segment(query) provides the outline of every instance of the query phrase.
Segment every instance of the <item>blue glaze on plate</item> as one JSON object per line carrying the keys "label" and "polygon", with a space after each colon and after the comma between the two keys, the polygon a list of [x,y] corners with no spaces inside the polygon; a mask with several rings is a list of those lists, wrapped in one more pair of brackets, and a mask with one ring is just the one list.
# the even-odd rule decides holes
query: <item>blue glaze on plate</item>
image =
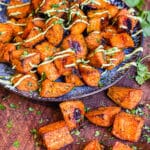
{"label": "blue glaze on plate", "polygon": [[[52,102],[56,101],[58,102],[73,99],[77,99],[91,95],[95,94],[102,91],[115,84],[122,78],[125,76],[129,69],[119,72],[117,72],[117,69],[122,66],[126,63],[128,62],[135,61],[141,56],[141,52],[140,52],[136,54],[131,58],[123,62],[118,66],[112,70],[111,71],[107,71],[106,73],[102,75],[101,80],[103,87],[99,88],[100,87],[91,87],[87,86],[77,87],[67,94],[57,98],[43,98],[39,96],[38,92],[32,92],[32,93],[20,91],[14,88],[11,87],[13,86],[10,86],[0,83],[0,85],[16,93],[25,97],[41,101],[47,101]],[[0,76],[7,76],[12,75],[14,74],[14,70],[11,69],[11,65],[10,67],[9,65],[4,63],[0,63]],[[134,47],[136,48],[142,46],[143,42],[143,33],[140,34],[133,38],[136,46]],[[5,22],[7,19],[6,11],[6,7],[0,5],[0,8],[4,9],[0,12],[0,22]],[[110,0],[111,3],[115,5],[123,8],[127,8],[126,4],[120,0]],[[124,50],[125,54],[129,54],[130,53],[135,49],[133,48],[129,49],[126,49]],[[137,31],[141,29],[141,27],[139,23],[134,30],[133,33],[133,34]],[[103,69],[99,69],[100,72],[104,72],[104,70]],[[62,81],[65,79],[61,78],[57,81]],[[3,0],[3,2],[9,2],[9,0]],[[23,0],[24,2],[28,2],[28,0]]]}

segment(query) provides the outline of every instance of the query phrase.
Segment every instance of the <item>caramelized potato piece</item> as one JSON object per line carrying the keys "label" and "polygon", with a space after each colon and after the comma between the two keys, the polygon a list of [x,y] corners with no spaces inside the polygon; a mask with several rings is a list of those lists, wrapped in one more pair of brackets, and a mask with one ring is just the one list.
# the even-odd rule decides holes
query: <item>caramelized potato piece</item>
{"label": "caramelized potato piece", "polygon": [[130,146],[124,144],[120,142],[116,142],[112,149],[113,150],[133,150],[133,149],[129,147]]}
{"label": "caramelized potato piece", "polygon": [[106,7],[108,4],[109,3],[103,0],[99,0],[89,1],[87,4],[87,0],[84,0],[82,4],[80,5],[84,6],[88,6],[90,8],[95,9],[99,9],[106,8]]}
{"label": "caramelized potato piece", "polygon": [[32,91],[36,91],[38,88],[38,80],[35,74],[30,74],[22,75],[24,74],[19,74],[15,76],[11,79],[11,80],[14,86],[19,90],[28,92]]}
{"label": "caramelized potato piece", "polygon": [[42,82],[42,87],[40,93],[40,95],[41,97],[50,98],[58,97],[66,94],[72,90],[74,86],[74,85],[70,83],[56,82],[51,82],[50,80],[46,79],[46,80]]}
{"label": "caramelized potato piece", "polygon": [[60,103],[60,105],[59,105],[65,121],[70,130],[75,129],[73,128],[77,128],[77,127],[82,120],[83,120],[84,116],[84,104],[80,101],[69,101],[65,102]]}
{"label": "caramelized potato piece", "polygon": [[11,60],[12,64],[18,72],[23,73],[27,73],[31,71],[34,67],[34,66],[39,64],[40,62],[40,54],[35,52],[29,52],[25,50],[20,50],[22,49],[14,51],[13,51],[11,55]]}
{"label": "caramelized potato piece", "polygon": [[76,35],[70,34],[72,35],[67,36],[63,41],[62,46],[63,49],[73,48],[71,49],[75,50],[76,55],[77,59],[84,58],[86,57],[87,53],[87,48],[86,43],[82,34]]}
{"label": "caramelized potato piece", "polygon": [[40,44],[36,45],[36,48],[40,54],[41,58],[41,60],[43,60],[44,62],[45,58],[52,56],[56,50],[56,47],[55,47],[51,44],[47,42],[43,42]]}
{"label": "caramelized potato piece", "polygon": [[133,115],[123,112],[122,112],[118,114],[117,114],[114,121],[112,132],[112,134],[118,138],[120,138],[120,139],[129,141],[133,142],[137,142],[139,139],[141,134],[142,128],[144,124],[144,120],[140,117]]}
{"label": "caramelized potato piece", "polygon": [[6,44],[2,44],[1,42],[0,47],[0,51],[1,49],[0,56],[0,62],[8,62],[9,64],[10,60],[10,53],[15,50],[16,50],[16,47],[12,44],[10,43]]}
{"label": "caramelized potato piece", "polygon": [[36,17],[38,18],[34,18],[32,21],[35,26],[40,28],[43,29],[45,28],[45,19],[44,18]]}
{"label": "caramelized potato piece", "polygon": [[113,69],[121,63],[122,63],[125,58],[125,55],[123,51],[119,51],[121,52],[114,53],[113,55],[110,55],[106,57],[108,65],[109,63],[110,65],[111,66],[105,68],[108,70],[112,70]]}
{"label": "caramelized potato piece", "polygon": [[15,36],[23,34],[23,27],[27,25],[25,24],[23,24],[17,23],[15,19],[12,19],[6,22],[6,23],[11,26],[12,30],[13,28],[13,33]]}
{"label": "caramelized potato piece", "polygon": [[85,146],[83,150],[103,150],[104,148],[99,142],[98,140],[93,140],[91,141]]}
{"label": "caramelized potato piece", "polygon": [[47,32],[45,36],[46,36],[46,37],[49,42],[50,43],[55,46],[58,46],[59,45],[63,38],[64,32],[64,30],[61,24],[57,23],[60,21],[57,19],[53,19],[51,20],[47,23],[47,27],[48,29],[51,25],[52,26]]}
{"label": "caramelized potato piece", "polygon": [[127,109],[132,109],[136,107],[142,98],[143,92],[141,89],[136,89],[124,87],[122,87],[113,86],[109,88],[108,91],[107,95],[116,103],[120,106]]}
{"label": "caramelized potato piece", "polygon": [[[67,76],[65,75],[67,75],[71,74],[73,69],[76,67],[76,59],[74,54],[73,54],[65,53],[67,54],[63,54],[67,56],[60,58],[59,58],[55,60],[54,62],[56,66],[57,70],[58,68],[59,74]],[[59,55],[57,56],[59,57]]]}
{"label": "caramelized potato piece", "polygon": [[44,144],[48,150],[57,150],[67,145],[72,143],[73,141],[73,139],[64,121],[60,121],[58,122],[52,123],[43,127],[42,126],[39,130],[39,134],[40,133],[43,139]]}
{"label": "caramelized potato piece", "polygon": [[40,6],[40,4],[41,4],[43,0],[31,0],[32,5],[35,11],[37,11]]}
{"label": "caramelized potato piece", "polygon": [[66,83],[70,83],[75,84],[73,85],[78,87],[79,86],[83,86],[84,84],[80,78],[80,77],[75,74],[71,74],[67,76],[65,76],[65,79]]}
{"label": "caramelized potato piece", "polygon": [[90,50],[94,50],[100,45],[101,45],[102,42],[101,41],[102,37],[99,31],[94,31],[96,32],[91,32],[85,39],[87,46]]}
{"label": "caramelized potato piece", "polygon": [[122,34],[117,34],[110,39],[110,42],[113,47],[124,48],[134,47],[134,45],[135,45],[133,40],[129,34],[125,33],[120,33]]}
{"label": "caramelized potato piece", "polygon": [[105,56],[103,52],[94,52],[90,54],[89,53],[88,60],[90,60],[90,64],[91,66],[99,68],[102,67],[103,64],[106,64],[106,60]]}
{"label": "caramelized potato piece", "polygon": [[120,11],[117,16],[117,23],[119,30],[120,30],[123,31],[121,30],[129,31],[133,31],[138,22],[138,20],[132,17],[130,17],[131,15],[127,9],[124,9],[120,10]]}
{"label": "caramelized potato piece", "polygon": [[[88,21],[87,23],[87,18],[83,12],[84,11],[78,10],[78,13],[81,15],[76,15],[73,20],[73,24],[72,22],[73,25],[70,30],[71,34],[79,34],[83,33],[83,32],[87,27]],[[81,22],[78,22],[79,21]]]}
{"label": "caramelized potato piece", "polygon": [[100,78],[100,76],[101,76],[99,71],[96,69],[88,65],[80,64],[79,65],[79,70],[84,81],[88,86],[98,86]]}
{"label": "caramelized potato piece", "polygon": [[[40,8],[41,12],[43,12],[43,13],[48,15],[49,16],[53,16],[62,17],[65,13],[65,10],[68,6],[68,1],[66,0],[45,0],[45,1],[41,3]],[[62,11],[63,9],[64,11]]]}
{"label": "caramelized potato piece", "polygon": [[31,11],[30,6],[30,2],[27,2],[25,3],[20,0],[10,0],[9,6],[7,8],[7,12],[9,17],[12,17],[18,19],[19,18],[23,18],[27,16],[30,12]]}
{"label": "caramelized potato piece", "polygon": [[99,125],[97,126],[110,127],[113,123],[114,119],[117,113],[118,114],[121,110],[121,108],[119,107],[99,107],[98,109],[87,112],[85,115],[89,121],[93,123],[94,124]]}
{"label": "caramelized potato piece", "polygon": [[32,47],[36,44],[43,40],[44,40],[44,36],[39,28],[33,28],[33,30],[31,30],[31,31],[24,42],[25,42],[24,45],[26,47],[27,47],[31,48]]}
{"label": "caramelized potato piece", "polygon": [[37,70],[40,75],[43,75],[41,74],[45,73],[46,77],[47,78],[51,81],[53,81],[57,80],[60,76],[60,75],[57,69],[54,64],[55,63],[49,62],[51,63],[42,64],[38,66]]}
{"label": "caramelized potato piece", "polygon": [[116,16],[119,10],[119,8],[118,7],[114,5],[108,4],[106,8],[108,10],[110,18],[112,18]]}
{"label": "caramelized potato piece", "polygon": [[0,23],[0,42],[5,43],[9,42],[12,38],[13,34],[13,29],[10,25],[6,24]]}

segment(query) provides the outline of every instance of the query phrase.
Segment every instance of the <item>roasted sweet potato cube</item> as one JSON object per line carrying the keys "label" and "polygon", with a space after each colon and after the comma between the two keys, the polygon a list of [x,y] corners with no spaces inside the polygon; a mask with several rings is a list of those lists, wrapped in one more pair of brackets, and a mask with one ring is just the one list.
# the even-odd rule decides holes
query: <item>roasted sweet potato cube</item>
{"label": "roasted sweet potato cube", "polygon": [[38,73],[41,75],[44,73],[47,79],[51,80],[49,81],[54,81],[58,79],[60,76],[60,75],[56,67],[53,62],[49,62],[49,63],[39,65],[37,69]]}
{"label": "roasted sweet potato cube", "polygon": [[98,109],[92,110],[86,113],[85,115],[89,121],[99,126],[108,127],[110,127],[113,123],[114,119],[117,113],[118,114],[121,110],[121,108],[119,107],[99,107]]}
{"label": "roasted sweet potato cube", "polygon": [[85,58],[87,54],[87,48],[86,43],[82,34],[76,35],[71,34],[71,35],[68,36],[63,40],[62,47],[64,49],[72,48],[75,52],[76,53],[76,57],[79,59],[81,58]]}
{"label": "roasted sweet potato cube", "polygon": [[66,83],[70,83],[75,84],[73,85],[78,87],[79,86],[83,86],[84,84],[82,80],[81,81],[80,77],[75,74],[72,74],[65,76],[65,79]]}
{"label": "roasted sweet potato cube", "polygon": [[29,34],[24,42],[24,44],[22,44],[26,47],[29,47],[30,48],[34,46],[36,44],[43,40],[44,40],[44,36],[40,29],[41,28],[33,28]]}
{"label": "roasted sweet potato cube", "polygon": [[112,134],[118,138],[120,138],[120,139],[129,141],[133,142],[137,142],[139,139],[141,134],[142,128],[144,124],[144,120],[141,117],[130,114],[124,112],[120,112],[122,113],[117,114],[114,121],[112,132]]}
{"label": "roasted sweet potato cube", "polygon": [[94,18],[89,19],[89,24],[87,28],[87,32],[89,33],[95,31],[100,31],[101,29],[101,25],[102,27],[101,23],[101,19],[96,17]]}
{"label": "roasted sweet potato cube", "polygon": [[19,51],[21,52],[15,52],[19,50],[17,50],[15,51],[11,54],[11,61],[13,66],[15,66],[16,70],[21,73],[27,73],[31,71],[35,66],[36,64],[37,66],[40,62],[40,54],[35,52],[29,53],[28,51],[20,50]]}
{"label": "roasted sweet potato cube", "polygon": [[36,91],[38,88],[38,80],[35,74],[28,74],[24,75],[22,74],[18,74],[14,76],[11,80],[14,86],[18,89],[22,91],[30,92],[31,91]]}
{"label": "roasted sweet potato cube", "polygon": [[93,140],[91,141],[85,146],[83,150],[103,150],[104,148],[99,142],[98,140]]}
{"label": "roasted sweet potato cube", "polygon": [[83,120],[84,116],[84,104],[80,101],[69,101],[65,102],[60,103],[60,105],[59,105],[65,121],[70,130],[71,130],[77,127],[82,120]]}
{"label": "roasted sweet potato cube", "polygon": [[35,26],[40,28],[44,30],[45,28],[45,20],[44,19],[39,17],[40,18],[34,18],[32,21]]}
{"label": "roasted sweet potato cube", "polygon": [[51,26],[52,26],[47,32],[45,36],[46,36],[46,37],[49,42],[50,43],[55,46],[58,46],[62,40],[64,35],[64,30],[62,25],[58,23],[56,23],[60,21],[57,19],[52,19],[47,23],[46,27],[47,25],[47,29]]}
{"label": "roasted sweet potato cube", "polygon": [[34,9],[34,10],[38,10],[38,7],[39,9],[41,2],[42,4],[42,0],[31,0],[32,5]]}
{"label": "roasted sweet potato cube", "polygon": [[120,142],[116,142],[112,149],[113,150],[133,150],[133,149],[129,147],[130,146],[124,144]]}
{"label": "roasted sweet potato cube", "polygon": [[40,44],[36,45],[36,48],[40,54],[41,58],[41,60],[43,60],[44,62],[45,58],[52,56],[55,52],[56,52],[57,48],[53,46],[53,45],[48,42],[43,42]]}
{"label": "roasted sweet potato cube", "polygon": [[43,13],[48,15],[49,16],[53,16],[62,17],[65,13],[65,11],[59,11],[61,10],[65,10],[68,6],[68,1],[66,0],[61,1],[63,0],[45,0],[42,4],[41,2],[40,9],[42,13],[43,11]]}
{"label": "roasted sweet potato cube", "polygon": [[134,45],[135,45],[133,40],[129,34],[125,33],[119,33],[121,34],[117,34],[110,39],[110,42],[113,47],[124,48],[134,47]]}
{"label": "roasted sweet potato cube", "polygon": [[119,8],[118,7],[114,5],[108,4],[106,8],[108,10],[110,18],[112,18],[116,16],[119,10]]}
{"label": "roasted sweet potato cube", "polygon": [[[78,10],[78,13],[81,15],[76,15],[73,19],[73,23],[76,23],[74,24],[73,25],[70,30],[71,34],[82,34],[86,28],[88,24],[87,19],[84,13],[80,10]],[[81,20],[80,19],[84,20],[81,22],[76,22],[77,20]]]}
{"label": "roasted sweet potato cube", "polygon": [[18,18],[16,19],[21,18],[23,18],[27,16],[31,11],[30,6],[30,2],[27,2],[25,3],[20,0],[10,0],[9,6],[7,8],[7,12],[9,17]]}
{"label": "roasted sweet potato cube", "polygon": [[109,3],[103,0],[94,0],[94,3],[93,1],[89,1],[91,2],[87,4],[87,0],[84,0],[82,3],[83,7],[85,5],[89,7],[87,8],[97,9],[101,9],[106,8],[106,7],[108,4]]}
{"label": "roasted sweet potato cube", "polygon": [[7,24],[0,23],[0,42],[4,43],[9,42],[12,38],[13,34],[13,30],[11,26]]}
{"label": "roasted sweet potato cube", "polygon": [[60,58],[59,58],[54,61],[55,64],[57,69],[58,69],[59,74],[67,76],[65,75],[67,75],[71,74],[73,69],[76,67],[76,59],[74,54],[73,54],[65,53],[67,54],[63,54],[67,56]]}
{"label": "roasted sweet potato cube", "polygon": [[46,80],[42,82],[42,86],[41,88],[40,95],[41,97],[50,98],[58,97],[66,94],[72,90],[74,86],[74,85],[70,83],[58,82],[53,82],[47,79]]}
{"label": "roasted sweet potato cube", "polygon": [[113,86],[109,88],[108,91],[107,95],[116,103],[120,106],[127,109],[132,109],[136,107],[142,98],[143,92],[141,89],[136,89],[124,87],[122,87]]}
{"label": "roasted sweet potato cube", "polygon": [[117,22],[119,30],[120,30],[123,31],[121,30],[129,31],[133,31],[138,22],[138,20],[131,16],[131,15],[127,9],[124,9],[120,10],[120,11],[117,16]]}
{"label": "roasted sweet potato cube", "polygon": [[39,133],[40,133],[43,139],[44,144],[48,150],[57,150],[67,145],[72,143],[73,141],[73,139],[64,121],[60,121],[58,122],[52,123],[46,126],[42,127],[39,129]]}
{"label": "roasted sweet potato cube", "polygon": [[105,68],[108,70],[112,70],[113,69],[121,63],[122,63],[125,58],[125,56],[124,52],[120,50],[121,51],[113,54],[114,55],[109,55],[106,57],[107,63],[107,64],[111,65]]}
{"label": "roasted sweet potato cube", "polygon": [[7,44],[1,44],[0,49],[0,62],[8,62],[9,64],[10,60],[10,53],[15,50],[16,50],[16,48],[13,44],[9,43]]}
{"label": "roasted sweet potato cube", "polygon": [[102,44],[101,40],[102,38],[102,37],[99,31],[95,32],[97,31],[93,32],[91,32],[85,39],[87,46],[90,50],[95,50],[98,46]]}
{"label": "roasted sweet potato cube", "polygon": [[96,69],[88,65],[80,64],[79,65],[79,70],[81,74],[83,81],[89,86],[98,86],[100,78],[100,76],[101,76],[99,71]]}
{"label": "roasted sweet potato cube", "polygon": [[99,51],[95,52],[97,51],[93,52],[90,54],[89,53],[88,59],[90,60],[90,64],[91,66],[99,68],[103,66],[102,65],[107,63],[106,60],[106,58],[104,57],[106,57],[104,53],[102,52],[97,52]]}

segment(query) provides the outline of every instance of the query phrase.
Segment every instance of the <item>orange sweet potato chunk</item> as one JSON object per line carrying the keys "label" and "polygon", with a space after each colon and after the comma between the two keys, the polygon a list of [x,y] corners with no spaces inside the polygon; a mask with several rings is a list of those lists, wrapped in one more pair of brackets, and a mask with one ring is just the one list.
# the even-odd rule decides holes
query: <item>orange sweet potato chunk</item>
{"label": "orange sweet potato chunk", "polygon": [[125,33],[119,33],[121,34],[117,34],[110,39],[110,42],[113,47],[124,48],[134,47],[134,45],[135,45],[133,40],[129,34]]}
{"label": "orange sweet potato chunk", "polygon": [[142,130],[143,124],[144,126],[144,121],[141,117],[130,114],[124,112],[120,112],[122,113],[117,114],[114,121],[112,132],[113,135],[120,139],[129,141],[133,142],[137,142],[139,140]]}
{"label": "orange sweet potato chunk", "polygon": [[87,144],[84,148],[83,150],[103,150],[104,148],[99,142],[98,140],[93,140]]}
{"label": "orange sweet potato chunk", "polygon": [[60,103],[60,105],[59,105],[65,121],[70,130],[71,130],[77,127],[82,120],[83,120],[84,116],[84,105],[81,101],[75,100],[77,101],[69,101]]}
{"label": "orange sweet potato chunk", "polygon": [[83,81],[89,86],[98,86],[100,78],[100,76],[101,76],[99,71],[96,69],[88,65],[80,64],[79,66],[79,70],[81,74]]}
{"label": "orange sweet potato chunk", "polygon": [[143,92],[141,89],[136,89],[124,87],[122,87],[113,86],[109,88],[108,91],[107,95],[116,103],[120,106],[127,109],[132,109],[136,107],[142,98]]}
{"label": "orange sweet potato chunk", "polygon": [[42,86],[41,88],[40,95],[41,97],[50,98],[58,97],[66,94],[72,90],[74,86],[74,85],[70,83],[58,82],[53,82],[47,79],[46,80],[42,82]]}
{"label": "orange sweet potato chunk", "polygon": [[57,150],[67,145],[72,143],[73,141],[73,139],[64,121],[60,121],[58,122],[52,123],[46,126],[40,128],[39,131],[39,132],[43,139],[44,144],[48,150]]}
{"label": "orange sweet potato chunk", "polygon": [[99,108],[88,112],[85,114],[86,118],[91,122],[96,125],[106,127],[110,127],[113,123],[114,119],[117,113],[118,114],[121,110],[121,108],[119,107],[99,107]]}
{"label": "orange sweet potato chunk", "polygon": [[129,146],[117,141],[113,147],[112,150],[131,150],[133,149],[129,147]]}

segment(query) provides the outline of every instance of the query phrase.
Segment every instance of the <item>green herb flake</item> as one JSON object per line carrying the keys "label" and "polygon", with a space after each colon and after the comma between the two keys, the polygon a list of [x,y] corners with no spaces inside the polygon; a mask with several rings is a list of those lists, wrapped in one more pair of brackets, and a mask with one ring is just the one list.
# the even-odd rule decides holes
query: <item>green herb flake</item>
{"label": "green herb flake", "polygon": [[13,145],[15,148],[19,148],[20,147],[20,143],[17,139],[16,141],[14,141]]}
{"label": "green herb flake", "polygon": [[42,124],[43,123],[43,119],[42,117],[39,121],[39,124]]}
{"label": "green herb flake", "polygon": [[37,111],[36,113],[37,115],[41,115],[43,113],[41,111]]}
{"label": "green herb flake", "polygon": [[137,147],[133,145],[131,148],[134,150],[137,150]]}
{"label": "green herb flake", "polygon": [[58,8],[59,6],[59,4],[54,4],[53,3],[52,8]]}
{"label": "green herb flake", "polygon": [[18,106],[13,103],[12,103],[8,106],[10,106],[10,108],[16,109],[17,107]]}
{"label": "green herb flake", "polygon": [[0,110],[5,110],[7,108],[2,104],[0,104]]}
{"label": "green herb flake", "polygon": [[96,131],[94,136],[97,137],[100,135],[100,131]]}
{"label": "green herb flake", "polygon": [[35,111],[34,110],[34,108],[30,107],[27,109],[31,112]]}
{"label": "green herb flake", "polygon": [[13,123],[12,120],[8,120],[7,124],[6,125],[7,128],[11,129],[13,127]]}

